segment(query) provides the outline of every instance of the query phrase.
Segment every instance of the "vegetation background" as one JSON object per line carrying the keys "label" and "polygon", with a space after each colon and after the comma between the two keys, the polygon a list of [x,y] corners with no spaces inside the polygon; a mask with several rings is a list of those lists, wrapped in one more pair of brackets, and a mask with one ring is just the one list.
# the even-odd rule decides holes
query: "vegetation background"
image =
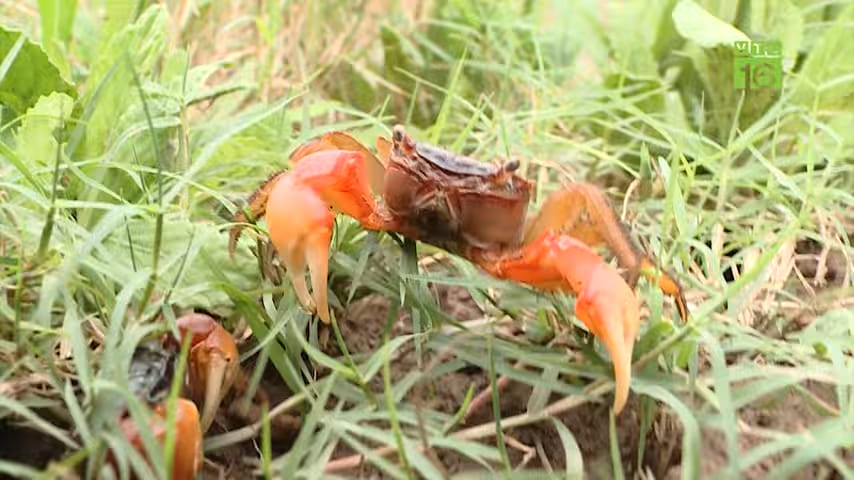
{"label": "vegetation background", "polygon": [[[465,1],[322,0],[309,2],[262,0],[207,1],[1,0],[0,42],[0,474],[12,477],[98,477],[108,445],[146,479],[166,471],[158,448],[151,451],[153,473],[128,447],[113,422],[120,402],[139,403],[127,394],[127,368],[138,341],[190,308],[215,313],[239,341],[250,390],[269,390],[271,414],[212,430],[206,441],[206,475],[312,478],[381,474],[386,478],[474,478],[485,473],[571,478],[854,478],[854,248],[854,4],[843,0]],[[688,325],[678,323],[671,303],[642,281],[637,292],[645,301],[630,408],[617,419],[609,414],[611,374],[608,358],[573,319],[571,296],[548,296],[489,278],[465,262],[420,245],[418,269],[390,236],[365,233],[351,219],[339,218],[331,250],[331,291],[339,327],[332,334],[297,308],[289,286],[262,277],[248,239],[231,260],[225,248],[232,215],[261,180],[282,167],[294,146],[328,129],[347,129],[370,145],[399,121],[417,138],[486,160],[513,156],[537,186],[532,211],[560,184],[584,179],[604,187],[636,239],[684,282],[693,315]],[[733,88],[732,43],[745,38],[782,40],[784,59],[783,89],[742,91]],[[461,418],[474,395],[503,376],[510,383],[484,406],[478,420]],[[368,452],[366,464],[354,470],[332,458]],[[301,417],[299,430],[277,432],[277,417]]]}

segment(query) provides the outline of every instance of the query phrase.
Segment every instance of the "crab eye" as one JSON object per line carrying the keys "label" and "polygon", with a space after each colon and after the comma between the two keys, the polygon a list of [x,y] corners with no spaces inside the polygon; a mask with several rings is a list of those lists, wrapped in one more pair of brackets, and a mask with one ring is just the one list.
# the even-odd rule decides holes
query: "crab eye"
{"label": "crab eye", "polygon": [[394,142],[399,143],[403,141],[405,135],[405,131],[403,126],[398,124],[393,127],[392,136]]}
{"label": "crab eye", "polygon": [[510,173],[515,171],[519,168],[520,164],[519,160],[513,159],[508,161],[504,164],[503,168],[505,172]]}

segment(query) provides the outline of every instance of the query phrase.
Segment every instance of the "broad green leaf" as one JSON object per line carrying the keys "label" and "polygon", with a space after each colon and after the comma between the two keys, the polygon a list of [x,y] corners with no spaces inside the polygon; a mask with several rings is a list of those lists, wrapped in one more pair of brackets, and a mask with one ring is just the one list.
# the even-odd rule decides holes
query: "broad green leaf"
{"label": "broad green leaf", "polygon": [[41,46],[29,39],[21,32],[0,27],[0,58],[3,58],[3,66],[0,75],[0,105],[4,106],[3,117],[4,123],[19,115],[23,114],[38,101],[40,97],[55,92],[64,93],[75,99],[77,95],[75,88],[62,74],[60,70],[51,61]]}
{"label": "broad green leaf", "polygon": [[[147,9],[135,23],[129,25],[113,37],[112,41],[102,47],[92,65],[85,101],[91,112],[86,129],[85,146],[82,153],[94,158],[107,153],[105,160],[116,160],[127,164],[154,167],[156,158],[138,87],[134,84],[132,67],[140,75],[143,86],[151,76],[156,63],[166,47],[167,31],[167,11],[162,5],[154,5]],[[75,180],[69,187],[72,195],[88,202],[116,201],[115,194],[131,201],[140,201],[143,191],[137,186],[129,169],[120,169],[107,166],[102,163],[85,166],[82,173],[98,186],[83,185]],[[164,149],[168,131],[180,122],[176,116],[177,106],[167,101],[154,101],[148,93],[146,100],[159,140],[157,148]],[[100,212],[83,209],[78,218],[81,224],[90,226],[97,222]],[[150,174],[148,184],[154,184],[154,175]]]}
{"label": "broad green leaf", "polygon": [[784,63],[784,67],[793,65],[803,40],[804,28],[804,19],[800,9],[789,0],[753,0],[750,5],[751,15],[751,31],[761,34],[768,40],[779,40],[782,44],[784,59],[789,60]]}
{"label": "broad green leaf", "polygon": [[212,81],[211,77],[225,68],[230,68],[229,62],[222,61],[197,65],[190,64],[190,54],[182,48],[169,52],[164,60],[164,65],[160,83],[153,82],[146,86],[146,90],[150,93],[152,97],[163,96],[163,101],[171,101],[176,114],[178,106],[188,106],[203,100],[215,98],[234,91],[243,90],[250,91],[254,86],[251,82],[232,76],[230,81]]}
{"label": "broad green leaf", "polygon": [[656,29],[640,29],[632,27],[638,24],[653,25],[658,25],[669,11],[668,4],[670,0],[659,0],[650,2],[636,2],[630,3],[621,8],[613,10],[613,33],[609,38],[611,45],[612,52],[619,67],[625,73],[646,78],[657,78],[659,69],[658,61],[653,54],[653,46],[656,41]]}
{"label": "broad green leaf", "polygon": [[717,17],[728,23],[734,23],[736,19],[736,16],[739,4],[739,0],[703,0],[702,3],[703,7]]}
{"label": "broad green leaf", "polygon": [[75,17],[77,9],[77,0],[38,0],[39,14],[41,22],[42,34],[42,38],[46,44],[50,40],[55,40],[63,44],[67,44],[71,39]]}
{"label": "broad green leaf", "polygon": [[737,418],[737,411],[734,405],[729,375],[723,351],[718,341],[710,335],[706,335],[704,347],[708,348],[711,365],[715,391],[717,395],[718,408],[721,418],[722,429],[725,436],[727,452],[730,458],[730,462],[728,466],[730,474],[737,475],[740,465],[738,441]]}
{"label": "broad green leaf", "polygon": [[[136,22],[127,25],[112,38],[107,44],[102,46],[93,62],[87,82],[89,86],[85,99],[86,103],[96,102],[87,126],[86,143],[88,153],[96,155],[105,151],[111,142],[128,123],[141,121],[142,117],[139,95],[134,89],[131,65],[146,80],[166,46],[168,14],[164,6],[154,5],[147,9]],[[127,112],[131,106],[135,107],[133,117],[129,117]],[[150,139],[146,135],[145,142],[150,143]]]}
{"label": "broad green leaf", "polygon": [[746,41],[750,40],[745,34],[730,24],[713,15],[693,0],[681,0],[674,10],[672,16],[674,23],[679,34],[705,48],[712,48],[720,45],[733,46],[735,41]]}
{"label": "broad green leaf", "polygon": [[[680,186],[680,180],[678,171],[675,171],[673,167],[677,167],[678,157],[674,156],[672,163],[669,167],[669,174],[667,178],[667,200],[668,210],[672,213],[679,232],[683,235],[693,235],[695,223],[689,219],[684,195]],[[664,159],[660,159],[660,165],[664,165]]]}
{"label": "broad green leaf", "polygon": [[[219,229],[215,225],[194,223],[182,215],[166,216],[161,245],[160,270],[157,274],[161,280],[160,288],[164,291],[174,285],[171,295],[172,303],[181,307],[206,309],[213,313],[229,314],[232,306],[228,293],[219,287],[220,281],[211,272],[206,258],[212,261],[233,287],[246,291],[260,287],[257,263],[246,251],[240,249],[234,259],[230,258],[226,247],[228,233]],[[116,276],[115,280],[133,278],[134,272],[130,257],[125,253],[129,250],[128,237],[120,228],[105,241],[109,257],[98,259],[99,264],[109,264],[111,273]],[[138,263],[148,267],[152,263],[154,218],[149,218],[131,220],[128,225],[129,234]]]}
{"label": "broad green leaf", "polygon": [[144,7],[146,2],[139,0],[101,0],[95,2],[99,7],[103,9],[105,20],[103,24],[100,41],[102,48],[113,42],[113,35],[119,32],[130,23],[134,21],[139,12],[140,8]]}
{"label": "broad green leaf", "polygon": [[65,78],[71,78],[71,68],[68,58],[68,45],[71,38],[77,7],[77,0],[38,0],[39,14],[41,22],[41,30],[43,47],[52,61],[60,70]]}
{"label": "broad green leaf", "polygon": [[851,25],[854,21],[854,3],[850,3],[842,12],[837,19],[825,32],[813,49],[809,52],[796,80],[792,101],[810,108],[817,108],[825,110],[832,108],[851,112],[854,106],[854,64],[851,60],[854,56],[854,42],[852,42],[852,29]]}
{"label": "broad green leaf", "polygon": [[[71,117],[73,108],[73,99],[64,93],[55,92],[40,98],[33,107],[27,111],[15,136],[16,150],[17,156],[23,160],[28,168],[35,170],[54,165],[62,134],[61,130]],[[52,175],[51,169],[47,169],[43,173]]]}

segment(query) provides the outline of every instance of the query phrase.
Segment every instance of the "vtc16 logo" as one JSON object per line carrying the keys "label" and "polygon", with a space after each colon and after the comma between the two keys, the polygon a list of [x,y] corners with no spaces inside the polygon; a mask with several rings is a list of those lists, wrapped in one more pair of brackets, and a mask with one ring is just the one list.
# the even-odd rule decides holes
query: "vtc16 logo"
{"label": "vtc16 logo", "polygon": [[778,41],[736,41],[734,45],[733,74],[735,88],[751,90],[768,88],[775,89],[780,89],[782,85],[782,44]]}

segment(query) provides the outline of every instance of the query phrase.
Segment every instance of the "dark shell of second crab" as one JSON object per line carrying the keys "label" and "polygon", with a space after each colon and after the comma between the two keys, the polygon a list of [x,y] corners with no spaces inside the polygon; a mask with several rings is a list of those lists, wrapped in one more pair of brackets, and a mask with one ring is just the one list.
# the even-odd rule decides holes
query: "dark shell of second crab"
{"label": "dark shell of second crab", "polygon": [[163,401],[168,395],[174,376],[175,362],[178,353],[169,348],[165,348],[158,340],[150,340],[141,343],[134,352],[128,373],[129,388],[133,394],[151,404]]}

